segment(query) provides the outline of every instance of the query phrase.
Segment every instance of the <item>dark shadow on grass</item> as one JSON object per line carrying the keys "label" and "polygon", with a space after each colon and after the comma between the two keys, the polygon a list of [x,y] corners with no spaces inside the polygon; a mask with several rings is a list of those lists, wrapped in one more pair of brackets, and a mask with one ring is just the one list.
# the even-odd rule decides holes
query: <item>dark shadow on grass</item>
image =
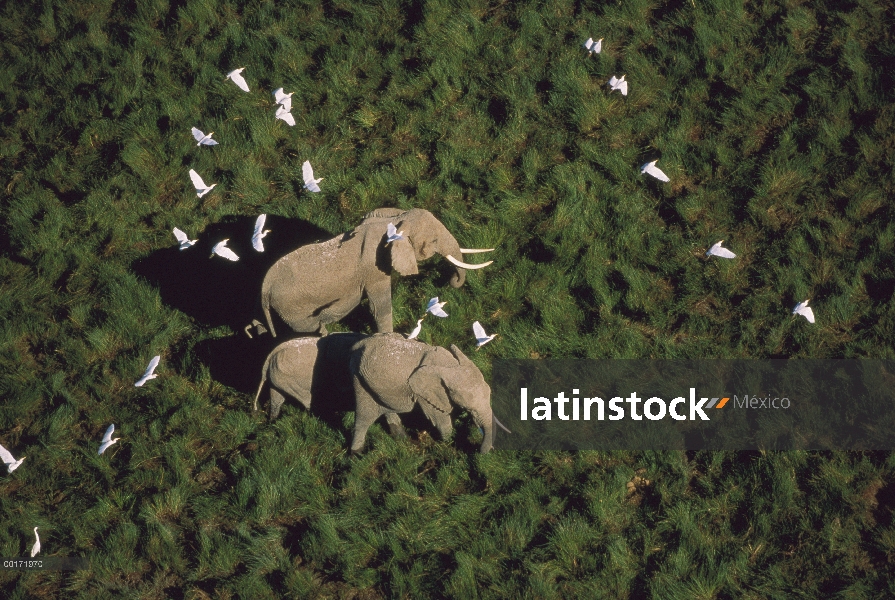
{"label": "dark shadow on grass", "polygon": [[[227,217],[221,222],[211,225],[198,236],[198,243],[182,252],[175,244],[133,264],[134,271],[158,287],[163,301],[168,305],[185,313],[200,323],[214,327],[226,325],[239,332],[255,318],[260,318],[260,288],[266,272],[278,259],[301,246],[330,238],[330,233],[306,221],[269,215],[264,228],[272,230],[263,240],[265,251],[259,254],[250,244],[256,217],[235,216]],[[218,256],[209,259],[213,245],[225,239],[229,239],[227,246],[241,258],[234,263]]]}

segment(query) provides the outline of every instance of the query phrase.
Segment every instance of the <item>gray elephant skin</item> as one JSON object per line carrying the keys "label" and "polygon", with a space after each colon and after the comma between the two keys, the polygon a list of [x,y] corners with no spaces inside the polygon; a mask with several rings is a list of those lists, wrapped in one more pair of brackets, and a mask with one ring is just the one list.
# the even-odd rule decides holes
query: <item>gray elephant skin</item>
{"label": "gray elephant skin", "polygon": [[[455,265],[456,271],[449,282],[454,288],[464,284],[466,268],[478,268],[487,264],[471,265],[460,261],[462,252],[479,252],[484,250],[463,250],[444,226],[428,211],[421,209],[404,210],[384,207],[369,213],[354,230],[321,243],[304,246],[283,257],[270,268],[262,282],[261,307],[270,332],[276,337],[271,318],[271,309],[295,332],[326,334],[326,324],[340,320],[352,311],[366,293],[379,332],[393,332],[390,270],[403,275],[418,274],[417,263],[439,253]],[[393,223],[405,238],[386,244],[388,223]]]}
{"label": "gray elephant skin", "polygon": [[[334,411],[351,410],[355,408],[353,381],[348,368],[352,346],[370,336],[357,333],[335,333],[322,337],[315,336],[296,338],[280,344],[269,354],[263,366],[261,380],[254,401],[254,410],[258,411],[258,401],[266,383],[270,384],[269,418],[274,421],[278,416],[287,396],[293,397],[307,409],[311,410],[312,403],[319,408],[321,402],[326,403],[325,410]],[[387,420],[391,433],[397,436],[406,435],[398,415],[388,415]]]}
{"label": "gray elephant skin", "polygon": [[380,333],[359,341],[352,350],[348,368],[353,379],[356,402],[355,430],[351,449],[354,454],[363,448],[368,428],[379,416],[410,412],[417,403],[443,437],[450,437],[452,430],[451,412],[454,404],[468,411],[485,435],[479,450],[484,453],[492,449],[495,424],[504,427],[494,419],[490,401],[491,391],[479,368],[454,345],[447,349],[404,338],[401,334]]}

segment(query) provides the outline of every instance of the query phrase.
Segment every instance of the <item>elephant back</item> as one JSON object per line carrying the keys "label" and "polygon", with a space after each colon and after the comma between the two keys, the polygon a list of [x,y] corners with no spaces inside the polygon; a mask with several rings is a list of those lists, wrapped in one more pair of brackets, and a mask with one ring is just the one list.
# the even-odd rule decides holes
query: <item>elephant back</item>
{"label": "elephant back", "polygon": [[[401,333],[383,333],[373,335],[359,342],[352,348],[349,366],[351,373],[375,385],[380,392],[409,393],[407,381],[410,375],[420,364],[427,352],[434,348],[420,341],[406,339]],[[395,373],[401,373],[403,377],[395,377]]]}

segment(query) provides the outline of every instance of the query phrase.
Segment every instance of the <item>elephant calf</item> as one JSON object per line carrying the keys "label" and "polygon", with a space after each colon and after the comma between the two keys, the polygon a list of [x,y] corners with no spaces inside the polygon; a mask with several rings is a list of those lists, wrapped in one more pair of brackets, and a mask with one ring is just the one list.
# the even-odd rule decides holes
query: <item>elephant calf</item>
{"label": "elephant calf", "polygon": [[[264,363],[261,380],[254,402],[254,410],[258,410],[258,400],[266,383],[270,381],[270,394],[269,415],[271,420],[277,419],[286,395],[293,397],[310,411],[312,399],[334,402],[339,398],[353,398],[353,384],[348,368],[351,347],[369,336],[356,333],[336,333],[323,337],[303,337],[290,340],[279,345],[271,352]],[[387,420],[393,435],[404,435],[404,430],[398,417],[395,415]],[[353,402],[343,408],[348,409],[354,406]]]}
{"label": "elephant calf", "polygon": [[402,334],[380,333],[359,341],[352,349],[349,364],[356,400],[356,414],[354,436],[351,448],[354,454],[363,448],[368,427],[383,414],[388,419],[396,418],[398,413],[409,412],[418,402],[427,417],[446,439],[452,432],[451,412],[454,404],[469,411],[477,425],[483,430],[484,436],[479,452],[485,453],[492,449],[494,424],[508,431],[493,415],[490,401],[491,391],[480,370],[453,344],[450,350],[407,339]]}

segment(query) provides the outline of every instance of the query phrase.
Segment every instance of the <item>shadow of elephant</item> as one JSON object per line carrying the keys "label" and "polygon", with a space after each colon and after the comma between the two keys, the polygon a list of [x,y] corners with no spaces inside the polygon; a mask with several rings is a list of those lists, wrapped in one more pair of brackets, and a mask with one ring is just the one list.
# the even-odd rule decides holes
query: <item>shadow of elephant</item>
{"label": "shadow of elephant", "polygon": [[[199,235],[197,243],[182,252],[171,235],[172,245],[134,263],[132,269],[158,288],[164,303],[187,314],[199,323],[213,327],[225,325],[244,336],[243,327],[261,313],[258,309],[262,281],[269,268],[281,258],[299,247],[333,237],[331,233],[309,222],[297,219],[268,215],[265,226],[270,232],[263,240],[265,252],[258,252],[252,247],[251,240],[256,217],[230,215],[220,222],[210,225]],[[209,258],[213,245],[224,239],[229,239],[227,246],[241,258],[234,262],[217,256]]]}

